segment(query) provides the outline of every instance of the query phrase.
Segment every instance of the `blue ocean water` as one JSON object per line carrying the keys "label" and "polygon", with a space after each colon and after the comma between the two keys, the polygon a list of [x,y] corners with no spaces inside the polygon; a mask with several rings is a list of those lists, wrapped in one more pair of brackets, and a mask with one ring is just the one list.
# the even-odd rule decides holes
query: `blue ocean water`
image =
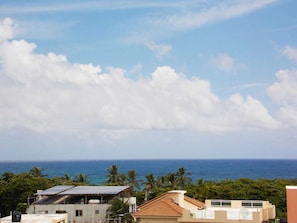
{"label": "blue ocean water", "polygon": [[232,179],[245,178],[250,178],[254,179],[263,178],[272,179],[276,178],[291,179],[297,179],[297,160],[229,160],[225,159],[221,160],[213,160],[208,160],[96,160],[74,161],[38,161],[14,162],[10,161],[4,162],[0,162],[0,175],[5,172],[11,172],[16,173],[25,172],[29,172],[31,168],[37,166],[43,169],[43,173],[48,175],[48,177],[62,177],[67,173],[73,178],[81,173],[88,175],[90,183],[95,184],[103,184],[106,178],[107,170],[109,168],[113,165],[117,165],[120,173],[127,173],[128,170],[135,170],[139,180],[144,179],[146,175],[151,173],[156,176],[165,175],[171,172],[176,172],[179,167],[184,167],[192,174],[191,177],[194,183],[197,179],[212,180]]}

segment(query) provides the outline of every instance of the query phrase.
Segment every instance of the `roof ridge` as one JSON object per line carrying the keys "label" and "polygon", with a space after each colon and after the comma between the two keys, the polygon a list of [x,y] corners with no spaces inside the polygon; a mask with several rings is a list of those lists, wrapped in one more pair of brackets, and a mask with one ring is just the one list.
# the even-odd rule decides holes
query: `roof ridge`
{"label": "roof ridge", "polygon": [[165,199],[161,202],[163,202],[172,209],[180,215],[182,215],[182,210],[185,208],[183,208],[176,203],[174,201],[172,198],[167,198],[169,199]]}
{"label": "roof ridge", "polygon": [[164,193],[150,200],[149,200],[138,206],[138,208],[146,208],[144,207],[149,206],[153,203],[161,199],[164,199],[164,197],[168,196],[169,193],[167,192],[165,193]]}
{"label": "roof ridge", "polygon": [[200,201],[185,195],[184,198],[184,200],[202,209],[205,207],[205,203],[204,203]]}
{"label": "roof ridge", "polygon": [[176,204],[172,198],[168,197],[169,198],[162,199],[155,202],[150,202],[150,205],[145,206],[145,207],[138,210],[138,211],[132,214],[135,216],[151,216],[149,215],[158,216],[162,216],[177,217],[181,217],[183,212],[183,208]]}

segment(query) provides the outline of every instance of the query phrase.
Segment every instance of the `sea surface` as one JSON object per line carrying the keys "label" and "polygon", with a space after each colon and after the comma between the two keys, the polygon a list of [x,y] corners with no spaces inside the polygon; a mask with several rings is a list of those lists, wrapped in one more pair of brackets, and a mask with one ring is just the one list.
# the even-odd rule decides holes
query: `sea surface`
{"label": "sea surface", "polygon": [[214,180],[231,179],[248,178],[255,179],[262,178],[273,179],[277,178],[290,179],[297,179],[297,160],[262,160],[258,159],[254,160],[250,160],[246,159],[242,160],[235,159],[229,160],[225,159],[221,160],[218,159],[214,160],[211,159],[207,160],[191,160],[178,159],[174,160],[94,160],[72,161],[16,161],[0,161],[0,176],[5,172],[11,172],[15,173],[28,172],[35,166],[43,169],[43,173],[50,177],[62,177],[68,173],[73,180],[80,173],[88,175],[88,178],[91,184],[103,184],[106,178],[107,170],[113,165],[117,165],[120,173],[126,173],[130,170],[136,170],[137,178],[140,180],[144,179],[146,175],[151,173],[157,176],[165,175],[171,172],[176,172],[179,167],[184,167],[191,175],[192,181],[195,182],[201,178],[205,180]]}

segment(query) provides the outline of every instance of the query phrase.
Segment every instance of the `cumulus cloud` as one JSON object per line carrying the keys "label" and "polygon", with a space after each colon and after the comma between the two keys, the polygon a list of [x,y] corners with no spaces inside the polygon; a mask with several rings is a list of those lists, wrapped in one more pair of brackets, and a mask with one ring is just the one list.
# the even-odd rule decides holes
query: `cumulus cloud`
{"label": "cumulus cloud", "polygon": [[287,47],[286,45],[282,51],[282,53],[290,59],[296,62],[297,62],[297,49],[291,46],[287,45]]}
{"label": "cumulus cloud", "polygon": [[276,73],[276,75],[277,81],[268,88],[267,89],[268,94],[270,95],[272,99],[276,101],[281,106],[280,111],[280,117],[287,125],[296,126],[297,126],[297,70],[281,70]]}
{"label": "cumulus cloud", "polygon": [[269,95],[276,101],[280,104],[284,105],[291,104],[297,105],[297,70],[281,70],[276,73],[277,82],[276,82],[270,86],[267,90]]}
{"label": "cumulus cloud", "polygon": [[39,132],[60,132],[83,131],[93,129],[163,129],[184,128],[210,132],[216,132],[235,131],[247,128],[279,128],[279,123],[270,115],[261,102],[251,97],[244,98],[238,94],[231,96],[226,102],[212,92],[209,81],[196,78],[189,78],[185,75],[176,71],[171,66],[160,66],[146,79],[132,80],[126,77],[124,69],[109,67],[103,71],[99,65],[70,63],[66,56],[53,53],[39,54],[35,52],[36,45],[23,40],[3,41],[0,45],[0,129],[23,128]]}
{"label": "cumulus cloud", "polygon": [[5,18],[2,22],[1,20],[0,27],[0,42],[5,41],[3,40],[9,39],[13,37],[13,21],[9,18]]}

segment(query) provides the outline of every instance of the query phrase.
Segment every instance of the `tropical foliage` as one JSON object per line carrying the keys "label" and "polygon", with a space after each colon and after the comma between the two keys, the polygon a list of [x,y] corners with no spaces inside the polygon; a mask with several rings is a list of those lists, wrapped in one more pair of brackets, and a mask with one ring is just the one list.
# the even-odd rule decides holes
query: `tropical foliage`
{"label": "tropical foliage", "polygon": [[[297,185],[297,179],[254,179],[244,178],[233,180],[229,179],[219,180],[212,180],[196,179],[194,183],[191,178],[191,173],[187,171],[184,167],[180,167],[176,172],[170,172],[164,175],[157,176],[151,173],[139,179],[135,170],[130,170],[126,173],[121,173],[117,165],[112,165],[107,171],[105,185],[125,185],[130,186],[134,190],[133,195],[136,196],[138,204],[140,204],[170,190],[187,190],[187,195],[201,201],[208,199],[237,199],[260,200],[267,200],[276,205],[277,215],[278,218],[286,218],[286,196],[285,185]],[[44,189],[57,185],[89,185],[89,179],[87,174],[80,173],[72,179],[68,173],[62,177],[48,178],[41,168],[37,167],[33,167],[29,172],[16,174],[10,172],[6,172],[0,175],[0,212],[3,215],[8,215],[10,211],[15,210],[25,211],[27,206],[27,201],[37,190]],[[129,221],[128,209],[122,199],[116,199],[111,203],[110,216],[116,218],[125,216],[125,220]]]}
{"label": "tropical foliage", "polygon": [[129,223],[132,222],[132,218],[130,213],[129,212],[129,204],[121,199],[116,197],[111,201],[111,205],[107,210],[107,214],[106,218],[110,221],[114,222],[118,220],[120,221],[118,222],[125,222]]}

